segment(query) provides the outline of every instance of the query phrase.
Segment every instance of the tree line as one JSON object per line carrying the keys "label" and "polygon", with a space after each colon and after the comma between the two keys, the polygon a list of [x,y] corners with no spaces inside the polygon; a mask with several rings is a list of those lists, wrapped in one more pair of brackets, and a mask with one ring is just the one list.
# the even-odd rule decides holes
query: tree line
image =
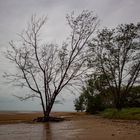
{"label": "tree line", "polygon": [[140,80],[139,78],[140,74],[140,25],[131,23],[129,24],[122,24],[113,29],[109,29],[105,28],[99,31],[96,36],[89,45],[89,48],[93,55],[89,61],[89,66],[93,67],[95,70],[89,78],[86,83],[79,98],[75,100],[75,109],[79,111],[79,106],[81,111],[85,110],[93,113],[101,110],[107,107],[116,107],[119,111],[123,107],[129,107],[136,106],[140,107],[140,84],[139,86]]}

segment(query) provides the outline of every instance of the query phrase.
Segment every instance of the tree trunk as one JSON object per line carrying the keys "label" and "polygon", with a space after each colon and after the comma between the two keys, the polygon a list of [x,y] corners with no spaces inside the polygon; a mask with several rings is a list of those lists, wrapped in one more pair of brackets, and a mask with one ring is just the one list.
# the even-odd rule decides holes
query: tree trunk
{"label": "tree trunk", "polygon": [[120,96],[120,93],[113,94],[114,96],[114,103],[115,107],[117,110],[121,110],[122,108],[122,100]]}
{"label": "tree trunk", "polygon": [[45,122],[49,121],[50,117],[49,113],[50,114],[51,113],[46,112],[44,116],[45,117],[43,117]]}
{"label": "tree trunk", "polygon": [[122,109],[122,105],[120,101],[119,100],[116,104],[116,109],[120,111]]}
{"label": "tree trunk", "polygon": [[47,122],[48,121],[50,120],[50,113],[52,109],[53,103],[54,105],[55,98],[53,98],[51,102],[46,108],[45,113],[44,111],[43,121]]}
{"label": "tree trunk", "polygon": [[120,111],[122,108],[122,99],[119,95],[118,98],[116,100],[116,109]]}

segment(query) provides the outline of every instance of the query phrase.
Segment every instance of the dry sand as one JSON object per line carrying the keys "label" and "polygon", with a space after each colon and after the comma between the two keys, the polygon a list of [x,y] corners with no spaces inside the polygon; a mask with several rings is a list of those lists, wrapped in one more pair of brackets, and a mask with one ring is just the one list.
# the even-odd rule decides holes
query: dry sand
{"label": "dry sand", "polygon": [[102,118],[98,116],[91,115],[87,115],[83,113],[52,113],[53,116],[65,117],[65,121],[60,122],[40,123],[32,123],[32,120],[37,117],[43,115],[40,113],[20,113],[2,112],[4,113],[0,113],[0,140],[13,140],[17,139],[24,140],[140,140],[140,122],[138,121],[134,121],[114,120],[110,120]]}

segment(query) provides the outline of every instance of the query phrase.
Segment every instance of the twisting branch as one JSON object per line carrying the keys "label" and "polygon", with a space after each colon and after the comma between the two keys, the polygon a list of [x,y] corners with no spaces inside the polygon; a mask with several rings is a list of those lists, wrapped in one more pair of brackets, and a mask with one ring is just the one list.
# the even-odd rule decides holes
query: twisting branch
{"label": "twisting branch", "polygon": [[42,45],[40,41],[40,33],[46,22],[46,17],[37,19],[36,16],[32,16],[31,21],[28,26],[28,27],[23,33],[19,35],[21,42],[16,43],[10,42],[10,45],[12,49],[7,51],[7,58],[11,61],[15,63],[19,71],[19,75],[7,75],[6,77],[16,78],[18,83],[25,82],[29,89],[31,89],[35,93],[20,99],[22,100],[27,99],[34,97],[40,97],[44,114],[44,117],[49,117],[50,112],[55,101],[57,95],[66,87],[68,88],[68,86],[75,87],[76,85],[71,83],[79,82],[81,80],[81,76],[83,76],[87,73],[89,68],[87,66],[87,60],[89,56],[88,46],[88,42],[91,40],[92,36],[96,29],[99,21],[98,21],[97,17],[92,14],[94,12],[84,11],[76,17],[74,14],[66,17],[69,25],[71,29],[71,33],[69,38],[67,42],[63,43],[61,47],[55,44],[48,44]]}

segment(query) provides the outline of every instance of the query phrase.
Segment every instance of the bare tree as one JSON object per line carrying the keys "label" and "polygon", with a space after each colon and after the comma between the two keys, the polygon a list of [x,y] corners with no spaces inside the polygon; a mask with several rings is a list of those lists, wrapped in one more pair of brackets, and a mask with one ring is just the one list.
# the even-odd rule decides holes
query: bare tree
{"label": "bare tree", "polygon": [[97,55],[96,64],[97,72],[102,73],[106,76],[106,80],[113,96],[114,96],[114,102],[117,109],[121,109],[123,104],[123,100],[128,93],[129,93],[133,86],[135,84],[138,82],[138,78],[140,75],[140,26],[138,25],[131,24],[127,24],[125,25],[121,25],[114,29],[108,30],[110,29],[104,29],[100,32],[98,33],[97,38],[98,39],[94,39],[94,43],[90,44],[93,53],[97,52],[96,53]]}
{"label": "bare tree", "polygon": [[58,94],[61,92],[64,87],[70,89],[75,88],[76,84],[87,71],[88,70],[87,65],[87,59],[88,55],[87,48],[87,44],[91,38],[98,24],[98,20],[96,16],[94,16],[92,12],[87,11],[83,11],[83,12],[75,18],[74,12],[66,17],[69,27],[70,25],[71,32],[67,42],[63,43],[61,48],[54,44],[42,44],[40,33],[42,29],[46,22],[46,17],[37,19],[36,16],[32,16],[31,21],[27,29],[23,33],[19,35],[21,40],[21,41],[15,44],[12,40],[10,43],[11,49],[7,51],[7,58],[16,64],[19,73],[13,74],[6,74],[5,76],[10,79],[18,85],[23,87],[27,87],[33,91],[33,93],[25,97],[19,97],[24,100],[33,97],[41,98],[41,102],[45,120],[48,120],[50,112]]}

